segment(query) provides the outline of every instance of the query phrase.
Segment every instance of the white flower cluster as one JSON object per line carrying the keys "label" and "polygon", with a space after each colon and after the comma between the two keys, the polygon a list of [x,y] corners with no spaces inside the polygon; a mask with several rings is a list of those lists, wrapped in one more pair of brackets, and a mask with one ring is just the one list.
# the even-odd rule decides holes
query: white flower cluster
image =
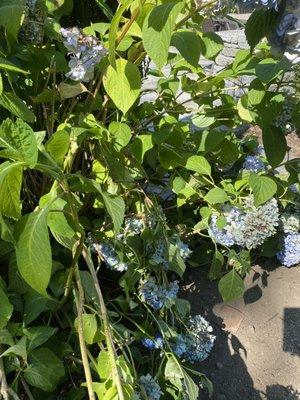
{"label": "white flower cluster", "polygon": [[255,248],[262,244],[266,239],[272,236],[276,233],[276,229],[279,223],[279,212],[277,202],[274,198],[262,205],[257,207],[253,206],[253,198],[248,198],[243,209],[239,209],[232,206],[225,207],[223,214],[227,222],[227,223],[223,229],[219,229],[217,225],[217,215],[212,216],[210,225],[208,231],[209,235],[217,242],[223,245],[230,247],[236,245],[249,249]]}
{"label": "white flower cluster", "polygon": [[294,212],[290,211],[286,211],[280,215],[280,226],[283,231],[283,232],[288,233],[299,232],[300,230],[300,212],[299,210]]}
{"label": "white flower cluster", "polygon": [[66,76],[75,81],[81,81],[88,82],[93,79],[95,66],[99,63],[102,58],[106,56],[107,52],[105,48],[96,37],[92,36],[83,35],[78,28],[74,27],[75,28],[67,29],[61,28],[60,32],[63,38],[64,46],[68,49],[70,57],[69,64],[70,70]]}

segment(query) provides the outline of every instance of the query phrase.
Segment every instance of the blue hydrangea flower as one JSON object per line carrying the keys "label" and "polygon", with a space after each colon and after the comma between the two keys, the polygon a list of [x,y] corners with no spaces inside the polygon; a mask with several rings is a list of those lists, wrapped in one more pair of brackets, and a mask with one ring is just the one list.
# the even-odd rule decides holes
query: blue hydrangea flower
{"label": "blue hydrangea flower", "polygon": [[188,333],[180,335],[176,338],[175,345],[172,346],[174,352],[177,356],[187,360],[192,363],[204,361],[208,356],[212,349],[215,341],[215,337],[212,333],[212,328],[206,320],[200,315],[195,316],[190,318],[188,325]]}
{"label": "blue hydrangea flower", "polygon": [[188,259],[192,253],[192,252],[189,248],[187,244],[183,243],[180,239],[176,244],[179,250],[180,254],[180,255],[184,260]]}
{"label": "blue hydrangea flower", "polygon": [[129,266],[125,263],[120,261],[112,245],[111,245],[107,243],[99,243],[91,242],[91,239],[88,240],[91,244],[91,249],[101,257],[104,261],[107,266],[112,270],[118,271],[119,272],[123,272],[127,270]]}
{"label": "blue hydrangea flower", "polygon": [[147,348],[151,350],[155,349],[159,349],[163,348],[164,342],[164,341],[161,335],[157,335],[154,339],[148,338],[145,337],[141,339],[141,343]]}
{"label": "blue hydrangea flower", "polygon": [[[161,265],[166,269],[170,268],[169,267],[167,245],[166,241],[163,239],[159,239],[155,244],[154,251],[155,252],[151,255],[150,260],[153,264],[157,265]],[[150,251],[150,252],[153,251],[153,247],[149,245]]]}
{"label": "blue hydrangea flower", "polygon": [[293,183],[295,184],[290,185],[289,188],[293,193],[298,194],[299,194],[300,190],[299,189],[299,184]]}
{"label": "blue hydrangea flower", "polygon": [[62,36],[64,45],[68,49],[70,56],[69,66],[70,70],[66,75],[66,76],[75,81],[81,81],[88,82],[93,79],[95,66],[99,63],[102,58],[106,56],[107,51],[95,36],[91,36],[83,35],[78,28],[74,27],[75,28],[67,29],[61,28],[60,32]]}
{"label": "blue hydrangea flower", "polygon": [[276,0],[242,0],[242,2],[247,4],[248,5],[258,7],[256,6],[271,8],[275,8],[277,11],[278,5],[278,1]]}
{"label": "blue hydrangea flower", "polygon": [[289,267],[296,265],[300,263],[300,233],[289,233],[284,236],[282,250],[277,253],[277,258],[284,266]]}
{"label": "blue hydrangea flower", "polygon": [[273,199],[258,207],[253,206],[253,198],[250,197],[245,200],[244,209],[238,209],[232,206],[225,206],[223,214],[227,222],[227,223],[223,229],[219,229],[217,225],[217,215],[213,215],[208,229],[208,233],[216,242],[228,247],[236,245],[249,249],[255,248],[262,244],[267,238],[272,236],[276,233],[276,229],[279,224],[279,212],[276,199]]}
{"label": "blue hydrangea flower", "polygon": [[141,234],[144,229],[144,222],[142,218],[134,217],[129,217],[125,219],[124,224],[124,230],[129,233],[131,233],[135,235],[137,235]]}
{"label": "blue hydrangea flower", "polygon": [[155,378],[154,378],[149,374],[145,375],[142,375],[139,380],[140,385],[142,389],[143,389],[149,400],[159,400],[162,394],[163,394],[160,387]]}
{"label": "blue hydrangea flower", "polygon": [[251,155],[248,155],[245,160],[243,164],[243,169],[255,172],[257,172],[265,170],[265,165],[261,159],[259,157]]}
{"label": "blue hydrangea flower", "polygon": [[161,285],[157,285],[154,277],[151,277],[146,280],[142,281],[139,289],[139,293],[141,297],[142,301],[150,305],[154,310],[158,310],[164,307],[167,301],[175,299],[177,295],[179,288],[178,281],[172,282],[165,286]]}

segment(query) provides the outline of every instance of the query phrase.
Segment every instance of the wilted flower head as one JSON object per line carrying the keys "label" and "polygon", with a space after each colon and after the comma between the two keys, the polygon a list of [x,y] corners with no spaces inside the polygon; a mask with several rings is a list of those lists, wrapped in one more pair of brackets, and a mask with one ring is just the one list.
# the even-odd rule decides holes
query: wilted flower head
{"label": "wilted flower head", "polygon": [[300,263],[300,233],[288,233],[283,237],[282,250],[277,253],[277,258],[284,266],[289,267],[296,265]]}
{"label": "wilted flower head", "polygon": [[286,211],[280,215],[280,226],[282,230],[286,233],[290,233],[294,232],[296,233],[300,231],[300,214],[299,210],[294,212],[290,211]]}
{"label": "wilted flower head", "polygon": [[60,31],[63,38],[63,43],[68,50],[70,55],[69,65],[71,71],[66,74],[71,80],[88,82],[93,79],[95,66],[99,63],[102,58],[106,56],[107,51],[96,37],[92,36],[83,35],[78,28],[74,27],[75,28],[66,29],[62,28]]}

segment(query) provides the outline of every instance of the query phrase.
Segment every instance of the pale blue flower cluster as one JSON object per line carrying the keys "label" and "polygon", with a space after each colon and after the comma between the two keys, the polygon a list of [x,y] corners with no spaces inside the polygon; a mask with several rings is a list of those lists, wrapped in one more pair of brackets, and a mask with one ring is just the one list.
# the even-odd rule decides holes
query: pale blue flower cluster
{"label": "pale blue flower cluster", "polygon": [[93,252],[97,253],[104,261],[107,266],[112,270],[118,271],[119,272],[123,272],[127,270],[129,266],[125,263],[120,261],[112,245],[107,243],[99,243],[91,242],[90,240],[90,245]]}
{"label": "pale blue flower cluster", "polygon": [[175,345],[173,346],[173,350],[178,357],[183,358],[192,363],[204,361],[208,356],[212,349],[216,338],[212,333],[212,328],[206,320],[200,315],[195,316],[190,318],[188,325],[188,333],[184,335],[179,335],[177,336]]}
{"label": "pale blue flower cluster", "polygon": [[[155,244],[154,246],[149,246],[149,251],[151,255],[150,260],[153,264],[158,265],[162,265],[164,269],[168,269],[170,265],[169,266],[168,246],[166,240],[162,239],[159,239]],[[189,248],[187,244],[183,243],[179,238],[176,238],[176,240],[175,244],[177,247],[179,251],[180,256],[185,260],[190,257],[190,256],[192,252]],[[154,248],[154,253],[153,251]]]}
{"label": "pale blue flower cluster", "polygon": [[256,172],[264,171],[265,169],[265,165],[263,161],[259,157],[252,155],[248,155],[245,160],[242,168],[245,170]]}
{"label": "pale blue flower cluster", "polygon": [[163,347],[164,343],[164,341],[161,335],[157,335],[154,339],[148,338],[145,337],[141,339],[141,343],[147,348],[151,350],[164,348]]}
{"label": "pale blue flower cluster", "polygon": [[276,233],[276,229],[279,223],[279,212],[277,202],[274,198],[259,207],[254,207],[252,198],[248,198],[246,201],[243,209],[238,209],[232,206],[225,207],[223,214],[227,222],[227,223],[223,229],[218,228],[217,223],[217,216],[213,214],[208,231],[209,234],[216,242],[228,247],[236,245],[249,249],[255,248],[262,244],[266,239],[272,236]]}
{"label": "pale blue flower cluster", "polygon": [[278,5],[278,1],[276,0],[242,0],[242,2],[248,4],[246,5],[255,6],[260,6],[269,8],[273,8],[277,9]]}
{"label": "pale blue flower cluster", "polygon": [[174,200],[175,196],[174,192],[168,187],[166,185],[165,187],[161,185],[156,185],[152,183],[148,183],[150,184],[146,184],[144,187],[145,192],[150,195],[155,195],[161,198],[161,200],[166,201],[170,201]]}
{"label": "pale blue flower cluster", "polygon": [[60,32],[63,38],[63,44],[68,49],[70,57],[69,63],[70,71],[65,75],[75,81],[81,81],[88,82],[93,79],[95,66],[99,63],[102,58],[106,56],[107,51],[96,37],[83,35],[78,28],[74,27],[75,28],[67,29],[61,28]]}
{"label": "pale blue flower cluster", "polygon": [[280,221],[281,229],[286,233],[291,233],[295,232],[296,233],[300,231],[300,212],[299,210],[294,212],[288,211],[283,212],[280,217]]}
{"label": "pale blue flower cluster", "polygon": [[142,233],[145,227],[144,222],[142,218],[134,217],[129,217],[125,219],[124,224],[124,228],[125,232],[131,233],[135,235],[138,235]]}
{"label": "pale blue flower cluster", "polygon": [[162,392],[160,387],[155,378],[154,378],[149,374],[145,375],[142,375],[139,380],[140,385],[146,395],[148,400],[159,400],[163,392]]}
{"label": "pale blue flower cluster", "polygon": [[167,301],[174,300],[177,296],[179,289],[178,281],[170,282],[167,286],[161,285],[157,285],[155,277],[151,277],[146,280],[142,281],[139,288],[139,293],[142,300],[144,302],[151,306],[154,310],[158,310],[164,307]]}
{"label": "pale blue flower cluster", "polygon": [[277,258],[284,266],[289,267],[296,265],[300,263],[300,233],[289,233],[284,236],[282,250],[277,253]]}

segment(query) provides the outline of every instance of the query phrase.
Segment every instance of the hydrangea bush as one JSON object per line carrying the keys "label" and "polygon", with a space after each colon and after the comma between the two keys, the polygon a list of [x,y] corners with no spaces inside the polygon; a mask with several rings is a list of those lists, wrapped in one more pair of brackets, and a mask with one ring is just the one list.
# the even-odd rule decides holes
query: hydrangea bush
{"label": "hydrangea bush", "polygon": [[[180,288],[187,267],[206,269],[209,278],[219,280],[219,289],[225,301],[233,300],[244,292],[243,279],[251,268],[252,257],[272,257],[288,267],[299,264],[299,160],[287,158],[286,125],[299,129],[299,92],[287,84],[297,77],[299,8],[293,1],[257,1],[245,29],[250,49],[238,51],[232,64],[212,75],[199,60],[215,60],[223,48],[222,40],[216,33],[203,31],[206,19],[230,9],[230,2],[189,0],[108,2],[103,1],[41,0],[0,0],[0,158],[0,254],[1,266],[0,291],[0,395],[5,399],[100,399],[197,400],[201,389],[206,397],[211,395],[213,387],[200,363],[209,356],[217,339],[211,324],[202,316],[193,314]],[[248,75],[253,79],[239,99],[234,98],[227,87],[228,79],[235,81]],[[262,132],[262,140],[255,135],[238,133],[246,123]],[[287,92],[293,98],[292,107],[286,108]]]}

